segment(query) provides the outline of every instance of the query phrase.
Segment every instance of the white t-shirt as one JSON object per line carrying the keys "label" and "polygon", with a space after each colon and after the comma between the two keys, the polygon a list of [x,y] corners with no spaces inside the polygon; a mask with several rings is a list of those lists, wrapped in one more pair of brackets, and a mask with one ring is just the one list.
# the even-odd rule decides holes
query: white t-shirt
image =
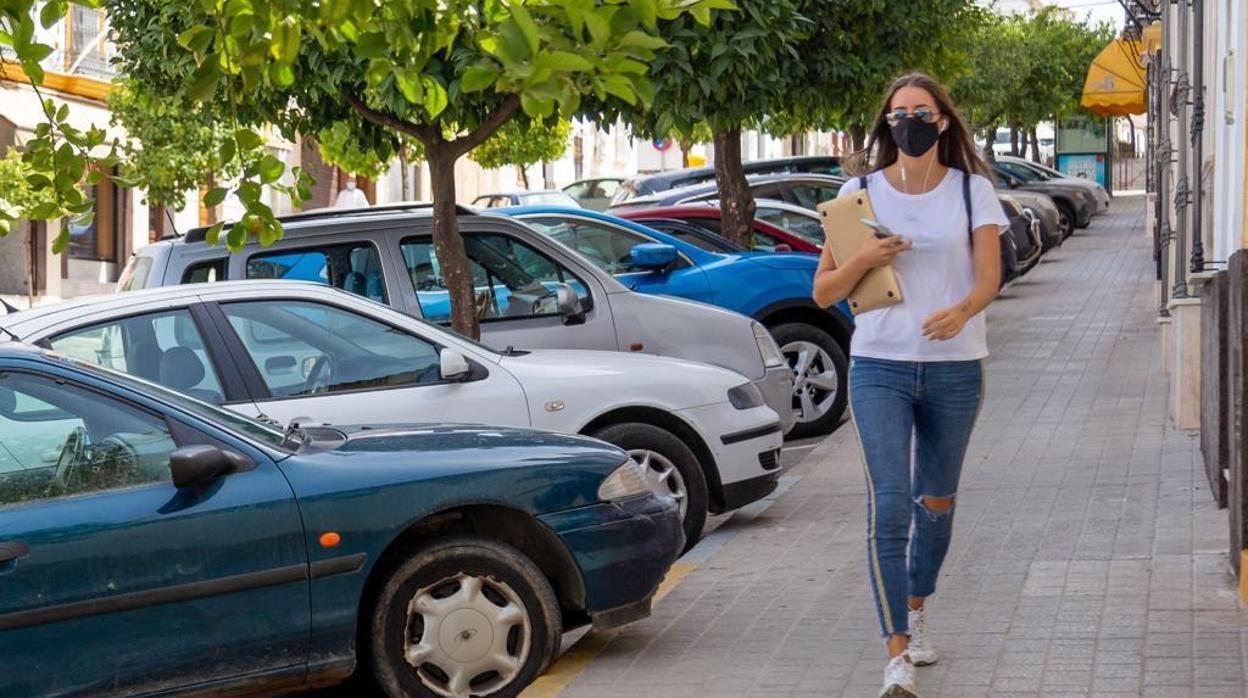
{"label": "white t-shirt", "polygon": [[[900,361],[946,361],[983,359],[988,355],[984,313],[972,317],[956,337],[943,341],[924,338],[921,325],[931,313],[956,305],[969,295],[975,284],[971,244],[962,189],[963,172],[951,168],[939,185],[925,194],[909,195],[895,189],[880,171],[868,176],[868,193],[878,221],[914,244],[912,248],[895,256],[893,264],[904,297],[901,303],[854,316],[856,325],[851,342],[851,355]],[[1010,225],[990,181],[980,175],[971,175],[970,189],[974,229],[987,225]],[[861,189],[856,177],[841,188],[838,197],[844,197]]]}

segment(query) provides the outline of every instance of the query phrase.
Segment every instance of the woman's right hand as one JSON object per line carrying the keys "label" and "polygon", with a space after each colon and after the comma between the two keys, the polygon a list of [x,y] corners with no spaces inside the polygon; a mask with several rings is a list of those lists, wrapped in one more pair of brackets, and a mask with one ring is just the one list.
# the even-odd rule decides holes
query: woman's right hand
{"label": "woman's right hand", "polygon": [[882,267],[891,263],[896,255],[911,248],[913,244],[912,241],[906,240],[897,234],[883,239],[874,237],[856,253],[855,257],[864,265],[872,269]]}

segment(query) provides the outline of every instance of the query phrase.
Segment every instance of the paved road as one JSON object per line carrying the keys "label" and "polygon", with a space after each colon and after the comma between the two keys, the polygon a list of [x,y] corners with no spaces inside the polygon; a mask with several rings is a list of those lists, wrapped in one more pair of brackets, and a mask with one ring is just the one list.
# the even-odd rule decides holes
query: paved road
{"label": "paved road", "polygon": [[[1099,218],[1004,294],[990,311],[990,359],[984,411],[971,446],[959,498],[954,545],[930,610],[930,623],[944,655],[939,665],[919,670],[923,696],[1072,696],[1243,697],[1248,614],[1239,610],[1226,563],[1226,515],[1214,509],[1199,464],[1197,439],[1168,427],[1154,313],[1149,241],[1143,235],[1143,198],[1116,198],[1113,213]],[[853,429],[841,429],[786,473],[784,490],[765,510],[734,518],[689,554],[696,567],[659,604],[653,617],[615,635],[559,695],[565,698],[704,696],[875,696],[883,657],[864,567],[865,490]]]}

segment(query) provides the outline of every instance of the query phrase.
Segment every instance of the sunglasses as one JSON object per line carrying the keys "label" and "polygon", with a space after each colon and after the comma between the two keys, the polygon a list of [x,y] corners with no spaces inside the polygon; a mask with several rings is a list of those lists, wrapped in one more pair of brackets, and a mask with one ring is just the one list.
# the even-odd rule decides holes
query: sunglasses
{"label": "sunglasses", "polygon": [[898,109],[885,113],[885,119],[890,126],[894,126],[901,122],[905,118],[910,117],[929,124],[936,123],[940,117],[940,113],[925,107],[920,107],[912,113],[908,113],[905,109]]}

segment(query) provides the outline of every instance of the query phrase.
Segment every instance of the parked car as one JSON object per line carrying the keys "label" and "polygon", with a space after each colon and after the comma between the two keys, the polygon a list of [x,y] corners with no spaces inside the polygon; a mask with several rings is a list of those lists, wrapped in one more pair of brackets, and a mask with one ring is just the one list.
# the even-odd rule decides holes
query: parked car
{"label": "parked car", "polygon": [[[654,354],[710,363],[742,374],[759,388],[787,431],[792,425],[792,373],[764,326],[737,313],[699,303],[635,293],[586,259],[519,222],[460,207],[457,212],[474,279],[483,340],[496,347],[595,349]],[[131,259],[122,275],[134,289],[211,280],[273,278],[310,281],[334,286],[389,305],[409,315],[436,323],[449,324],[450,304],[439,261],[432,243],[432,215],[428,204],[406,204],[348,211],[317,212],[284,217],[284,238],[266,248],[253,241],[236,253],[206,243],[203,228],[141,248]]]}
{"label": "parked car", "polygon": [[683,545],[677,503],[649,492],[636,463],[616,447],[581,437],[502,427],[435,426],[275,428],[131,377],[11,341],[0,346],[0,649],[0,694],[8,696],[272,693],[334,682],[365,666],[389,696],[515,694],[549,665],[559,649],[562,630],[592,622],[599,629],[648,616],[653,594]]}
{"label": "parked car", "polygon": [[[820,203],[835,198],[845,181],[845,177],[817,174],[780,174],[751,175],[747,178],[751,192],[756,199],[769,199],[813,209]],[[644,197],[637,197],[611,207],[608,212],[617,215],[623,211],[661,206],[669,206],[709,200],[718,198],[718,185],[713,182],[664,191]]]}
{"label": "parked car", "polygon": [[577,200],[564,191],[554,190],[539,190],[535,191],[519,191],[481,195],[473,201],[472,206],[478,208],[490,208],[508,206],[536,204],[548,204],[566,206],[580,206]]}
{"label": "parked car", "polygon": [[38,342],[79,359],[99,362],[251,416],[285,423],[308,420],[334,422],[343,414],[360,423],[413,422],[479,423],[541,428],[596,437],[627,450],[643,465],[652,490],[679,500],[689,546],[698,540],[707,514],[732,510],[767,495],[776,487],[783,427],[756,387],[737,373],[709,365],[643,355],[593,351],[497,352],[379,304],[321,285],[271,281],[220,283],[136,292],[39,308],[5,317],[3,325],[25,341]]}
{"label": "parked car", "polygon": [[1030,191],[1045,194],[1052,198],[1059,211],[1059,224],[1065,232],[1066,237],[1071,236],[1076,228],[1083,228],[1089,225],[1097,204],[1094,195],[1083,187],[1056,181],[1041,180],[1037,175],[1029,179],[1021,178],[1005,169],[1000,164],[993,164],[997,190],[1011,193],[1017,190]]}
{"label": "parked car", "polygon": [[575,199],[581,207],[599,211],[605,210],[609,205],[619,186],[625,180],[617,177],[602,177],[598,178],[585,179],[574,182],[561,190]]}
{"label": "parked car", "polygon": [[768,328],[794,372],[793,409],[796,415],[793,436],[807,436],[828,433],[841,423],[847,400],[847,343],[842,344],[838,337],[848,340],[849,310],[845,305],[824,312],[812,302],[813,278],[819,259],[811,255],[779,255],[748,252],[716,252],[636,222],[587,210],[550,207],[523,207],[496,211],[520,220],[579,253],[635,291],[678,297],[710,303],[750,316]]}
{"label": "parked car", "polygon": [[[997,197],[1003,200],[1009,198],[1018,202],[1024,212],[1037,219],[1041,239],[1044,251],[1048,251],[1060,247],[1065,237],[1061,213],[1051,197],[1046,194],[1018,189],[1013,189],[1006,192],[999,189]],[[1064,222],[1073,230],[1068,221]]]}
{"label": "parked car", "polygon": [[[782,202],[758,200],[754,225],[754,250],[772,250],[781,245],[787,251],[820,254],[824,240],[824,230],[816,212]],[[715,201],[689,205],[625,211],[622,217],[639,222],[674,219],[702,226],[709,231],[722,235],[720,209]],[[1022,266],[1018,260],[1018,252],[1013,240],[1013,225],[1001,229],[1003,278],[1002,285],[1021,273]],[[1012,209],[1002,204],[1007,216],[1013,213]],[[1021,222],[1022,230],[1029,230],[1029,223]]]}
{"label": "parked car", "polygon": [[1038,264],[1044,251],[1043,241],[1040,230],[1040,220],[1029,210],[1024,208],[1014,197],[1007,195],[999,195],[998,197],[1010,222],[1011,237],[1015,247],[1019,274],[1024,274]]}
{"label": "parked car", "polygon": [[[714,167],[701,167],[667,171],[633,177],[626,180],[621,184],[612,201],[613,206],[637,197],[647,196],[671,189],[675,189],[709,182],[715,179]],[[841,158],[836,156],[797,156],[784,158],[756,160],[743,163],[743,169],[746,175],[794,172],[836,175],[841,174]]]}
{"label": "parked car", "polygon": [[1110,204],[1110,197],[1106,189],[1097,182],[1079,177],[1075,177],[1050,167],[1022,158],[1010,156],[1004,156],[997,159],[999,164],[1007,171],[1020,177],[1029,172],[1034,174],[1045,180],[1077,185],[1082,187],[1093,194],[1098,204],[1094,214],[1108,212]]}
{"label": "parked car", "polygon": [[[617,216],[653,227],[656,221],[679,221],[697,226],[722,238],[721,213],[719,206],[712,202],[696,202],[688,204],[621,211]],[[818,254],[822,243],[822,236],[817,242],[776,226],[756,215],[753,226],[754,231],[750,250],[768,252],[798,252]],[[657,229],[666,230],[661,222]]]}

